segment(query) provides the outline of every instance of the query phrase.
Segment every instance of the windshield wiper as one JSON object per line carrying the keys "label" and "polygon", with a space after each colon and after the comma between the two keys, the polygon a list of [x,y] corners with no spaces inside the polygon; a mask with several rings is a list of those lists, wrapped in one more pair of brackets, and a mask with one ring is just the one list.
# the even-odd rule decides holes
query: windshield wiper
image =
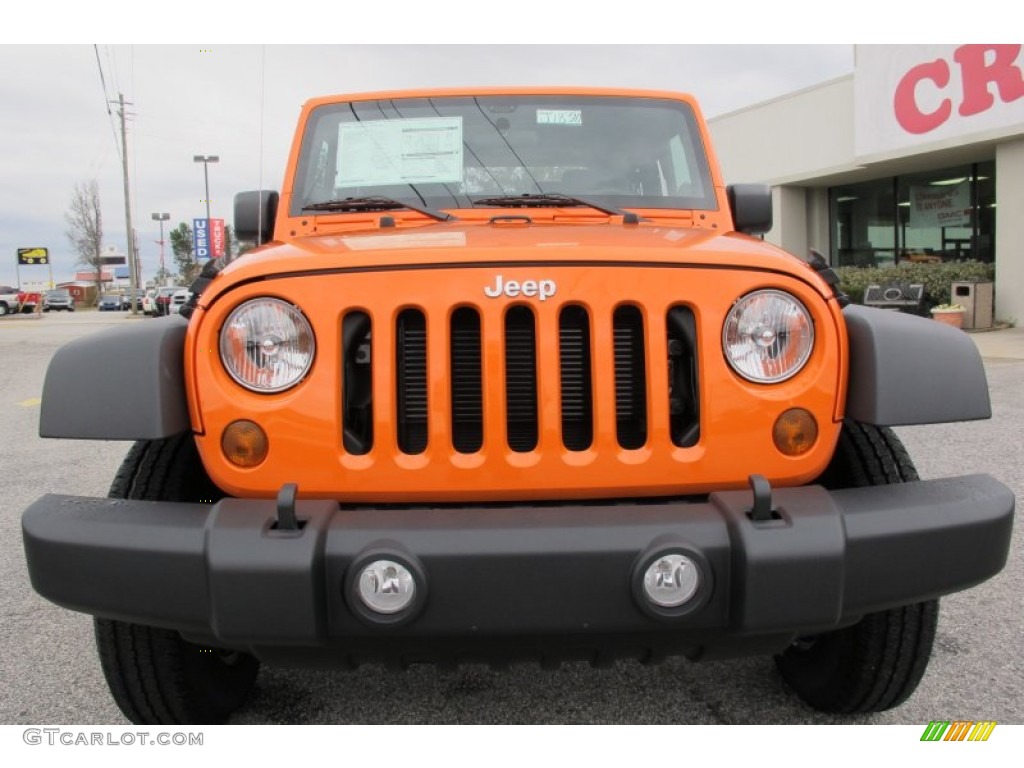
{"label": "windshield wiper", "polygon": [[482,198],[473,201],[474,205],[506,207],[549,207],[569,205],[571,206],[580,205],[589,207],[607,214],[623,216],[626,223],[634,223],[640,220],[636,213],[601,204],[585,198],[557,193],[525,193],[520,195],[511,195]]}
{"label": "windshield wiper", "polygon": [[439,221],[446,221],[457,220],[454,216],[446,212],[435,210],[385,196],[366,196],[335,199],[304,205],[302,211],[332,211],[389,210],[404,208],[417,212]]}

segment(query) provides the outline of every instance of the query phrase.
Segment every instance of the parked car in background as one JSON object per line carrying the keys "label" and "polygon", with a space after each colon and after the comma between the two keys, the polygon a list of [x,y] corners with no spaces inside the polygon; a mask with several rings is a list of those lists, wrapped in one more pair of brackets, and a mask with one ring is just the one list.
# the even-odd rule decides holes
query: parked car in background
{"label": "parked car in background", "polygon": [[156,299],[156,315],[166,315],[170,314],[170,305],[172,296],[178,291],[184,290],[184,286],[166,286],[159,289]]}
{"label": "parked car in background", "polygon": [[18,289],[11,286],[0,286],[0,316],[11,314],[18,312],[19,306]]}
{"label": "parked car in background", "polygon": [[75,311],[74,300],[70,292],[66,289],[56,289],[45,292],[43,299],[43,311],[48,312],[52,310],[58,310]]}
{"label": "parked car in background", "polygon": [[[129,290],[121,295],[121,310],[126,311],[131,310],[132,292]],[[134,296],[135,302],[135,306],[137,310],[142,310],[142,303],[145,292],[143,289],[136,289]]]}
{"label": "parked car in background", "polygon": [[108,294],[103,296],[99,299],[98,306],[98,311],[119,311],[121,308],[121,299],[119,295]]}
{"label": "parked car in background", "polygon": [[30,313],[36,311],[42,300],[42,296],[40,292],[36,291],[19,291],[18,298],[20,305],[20,311],[23,313]]}
{"label": "parked car in background", "polygon": [[145,315],[152,316],[156,314],[156,303],[157,289],[148,289],[145,293],[142,299],[142,310]]}
{"label": "parked car in background", "polygon": [[187,289],[183,289],[175,292],[172,296],[169,308],[170,314],[179,314],[181,307],[185,305],[191,297],[191,292]]}

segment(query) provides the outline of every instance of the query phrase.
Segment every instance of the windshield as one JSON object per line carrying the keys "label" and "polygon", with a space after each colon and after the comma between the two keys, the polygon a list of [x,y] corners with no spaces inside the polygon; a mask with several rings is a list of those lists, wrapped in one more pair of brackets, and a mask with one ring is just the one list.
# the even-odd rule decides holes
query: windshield
{"label": "windshield", "polygon": [[296,217],[311,205],[350,198],[381,196],[434,208],[472,208],[476,199],[554,193],[579,196],[615,208],[666,208],[710,210],[717,208],[710,173],[694,115],[686,103],[668,99],[573,96],[483,96],[473,97],[417,98],[333,104],[317,108],[304,135],[290,214]]}

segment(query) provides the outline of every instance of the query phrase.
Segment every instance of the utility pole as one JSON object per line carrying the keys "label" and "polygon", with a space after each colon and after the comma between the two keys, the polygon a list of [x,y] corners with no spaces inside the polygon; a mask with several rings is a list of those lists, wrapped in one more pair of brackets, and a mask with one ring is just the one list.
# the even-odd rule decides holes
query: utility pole
{"label": "utility pole", "polygon": [[134,236],[131,215],[126,127],[125,103],[123,94],[119,94],[119,112],[121,127],[123,176],[127,238],[130,290],[129,304],[131,313],[137,315],[136,297],[138,288],[138,280]]}

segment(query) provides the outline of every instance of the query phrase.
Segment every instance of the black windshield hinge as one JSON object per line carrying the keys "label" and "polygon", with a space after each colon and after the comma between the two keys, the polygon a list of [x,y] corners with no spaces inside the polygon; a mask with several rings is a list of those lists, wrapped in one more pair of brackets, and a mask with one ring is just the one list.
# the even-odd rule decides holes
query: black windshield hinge
{"label": "black windshield hinge", "polygon": [[844,308],[850,304],[850,297],[842,291],[839,286],[841,281],[839,277],[821,253],[812,248],[810,251],[810,256],[808,260],[809,265],[820,275],[831,288],[840,308]]}
{"label": "black windshield hinge", "polygon": [[216,258],[208,261],[203,267],[198,277],[194,280],[189,289],[191,295],[187,302],[180,308],[179,314],[187,319],[191,317],[197,305],[199,297],[209,284],[223,268],[226,262],[225,258]]}

